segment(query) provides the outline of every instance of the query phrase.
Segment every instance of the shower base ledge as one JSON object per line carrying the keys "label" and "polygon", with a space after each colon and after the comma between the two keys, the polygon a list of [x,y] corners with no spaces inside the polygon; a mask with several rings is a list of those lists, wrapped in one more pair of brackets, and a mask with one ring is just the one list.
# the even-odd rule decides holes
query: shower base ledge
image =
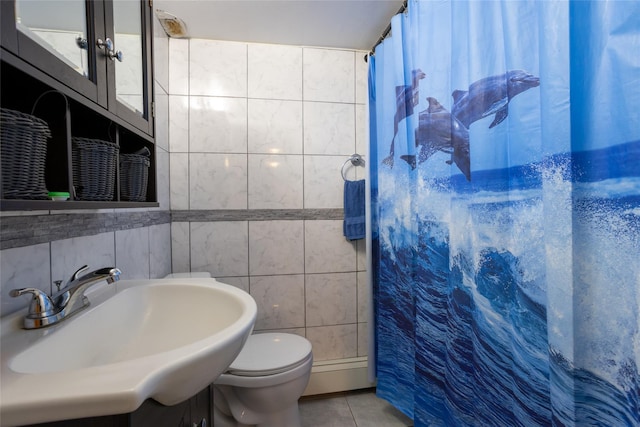
{"label": "shower base ledge", "polygon": [[370,382],[368,378],[368,361],[367,357],[355,357],[357,358],[339,359],[314,362],[309,383],[302,396],[307,396],[348,391],[361,389],[375,387],[375,382]]}

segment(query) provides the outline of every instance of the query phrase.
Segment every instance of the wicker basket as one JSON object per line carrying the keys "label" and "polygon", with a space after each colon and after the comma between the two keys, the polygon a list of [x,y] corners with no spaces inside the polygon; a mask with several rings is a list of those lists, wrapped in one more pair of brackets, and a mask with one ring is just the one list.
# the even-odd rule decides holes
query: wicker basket
{"label": "wicker basket", "polygon": [[131,201],[142,202],[146,201],[148,178],[148,172],[150,164],[150,160],[145,156],[137,154],[122,154],[120,157],[120,191],[122,200]]}
{"label": "wicker basket", "polygon": [[2,197],[9,199],[48,199],[48,193],[45,182],[45,171],[47,148],[47,140],[51,137],[51,133],[46,122],[34,116],[9,109],[0,108],[0,140],[2,183]]}
{"label": "wicker basket", "polygon": [[102,140],[73,137],[72,142],[73,183],[76,195],[79,200],[96,201],[109,201],[113,200],[116,170],[116,164],[119,148],[116,144]]}

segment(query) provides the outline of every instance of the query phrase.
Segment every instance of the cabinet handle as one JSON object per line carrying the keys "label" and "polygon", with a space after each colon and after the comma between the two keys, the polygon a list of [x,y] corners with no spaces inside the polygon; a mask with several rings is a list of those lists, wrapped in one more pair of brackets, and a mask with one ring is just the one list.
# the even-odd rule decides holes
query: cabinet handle
{"label": "cabinet handle", "polygon": [[99,38],[96,43],[99,48],[105,50],[105,56],[106,56],[113,61],[117,60],[121,63],[123,59],[123,55],[122,51],[114,51],[114,43],[110,38],[106,38],[103,42],[103,40]]}
{"label": "cabinet handle", "polygon": [[88,48],[88,43],[87,39],[83,39],[81,36],[77,36],[75,40],[77,45],[80,49],[87,50]]}
{"label": "cabinet handle", "polygon": [[117,59],[120,62],[124,61],[123,60],[123,55],[122,51],[114,51],[112,50],[108,52],[108,54],[109,58],[113,61]]}
{"label": "cabinet handle", "polygon": [[98,38],[96,44],[100,49],[105,49],[108,51],[112,51],[114,47],[113,42],[110,38],[105,38],[107,39],[103,41],[102,39]]}

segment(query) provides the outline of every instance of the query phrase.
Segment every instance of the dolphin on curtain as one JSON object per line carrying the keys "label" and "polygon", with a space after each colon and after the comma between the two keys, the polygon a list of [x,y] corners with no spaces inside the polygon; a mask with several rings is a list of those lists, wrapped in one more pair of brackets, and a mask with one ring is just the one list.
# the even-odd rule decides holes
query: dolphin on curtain
{"label": "dolphin on curtain", "polygon": [[508,115],[508,105],[511,99],[517,95],[540,84],[539,78],[522,70],[510,70],[504,74],[487,77],[479,80],[471,84],[468,91],[456,90],[452,93],[454,104],[452,108],[452,114],[467,128],[474,122],[495,113],[494,119],[489,128],[493,127],[501,123]]}
{"label": "dolphin on curtain", "polygon": [[[447,161],[448,165],[454,163],[470,182],[470,158],[469,135],[468,129],[453,115],[442,106],[437,99],[428,96],[429,107],[420,113],[418,127],[415,131],[415,145],[420,148],[417,157],[417,164],[425,161],[438,151],[442,151],[446,153],[451,153],[451,159]],[[400,157],[408,163],[413,170],[416,166],[416,155],[404,155]]]}
{"label": "dolphin on curtain", "polygon": [[425,78],[426,74],[420,69],[412,70],[412,85],[396,86],[396,112],[394,116],[394,135],[390,147],[390,154],[381,162],[384,164],[392,167],[394,163],[394,151],[395,138],[398,131],[399,123],[404,119],[414,114],[414,108],[419,102],[419,81]]}

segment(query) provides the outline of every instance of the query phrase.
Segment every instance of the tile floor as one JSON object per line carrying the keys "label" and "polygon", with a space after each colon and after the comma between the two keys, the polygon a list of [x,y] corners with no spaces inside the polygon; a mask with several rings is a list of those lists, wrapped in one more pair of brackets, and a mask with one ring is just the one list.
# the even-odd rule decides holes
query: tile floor
{"label": "tile floor", "polygon": [[376,397],[374,388],[366,390],[320,396],[303,397],[299,403],[302,427],[404,427],[413,426],[412,420],[403,414],[386,401]]}
{"label": "tile floor", "polygon": [[[325,395],[304,397],[299,400],[299,407],[302,427],[408,427],[413,426],[412,420],[403,414],[386,401],[375,396],[375,388],[356,391]],[[215,412],[213,426],[218,427],[229,427],[237,425],[231,420]]]}

